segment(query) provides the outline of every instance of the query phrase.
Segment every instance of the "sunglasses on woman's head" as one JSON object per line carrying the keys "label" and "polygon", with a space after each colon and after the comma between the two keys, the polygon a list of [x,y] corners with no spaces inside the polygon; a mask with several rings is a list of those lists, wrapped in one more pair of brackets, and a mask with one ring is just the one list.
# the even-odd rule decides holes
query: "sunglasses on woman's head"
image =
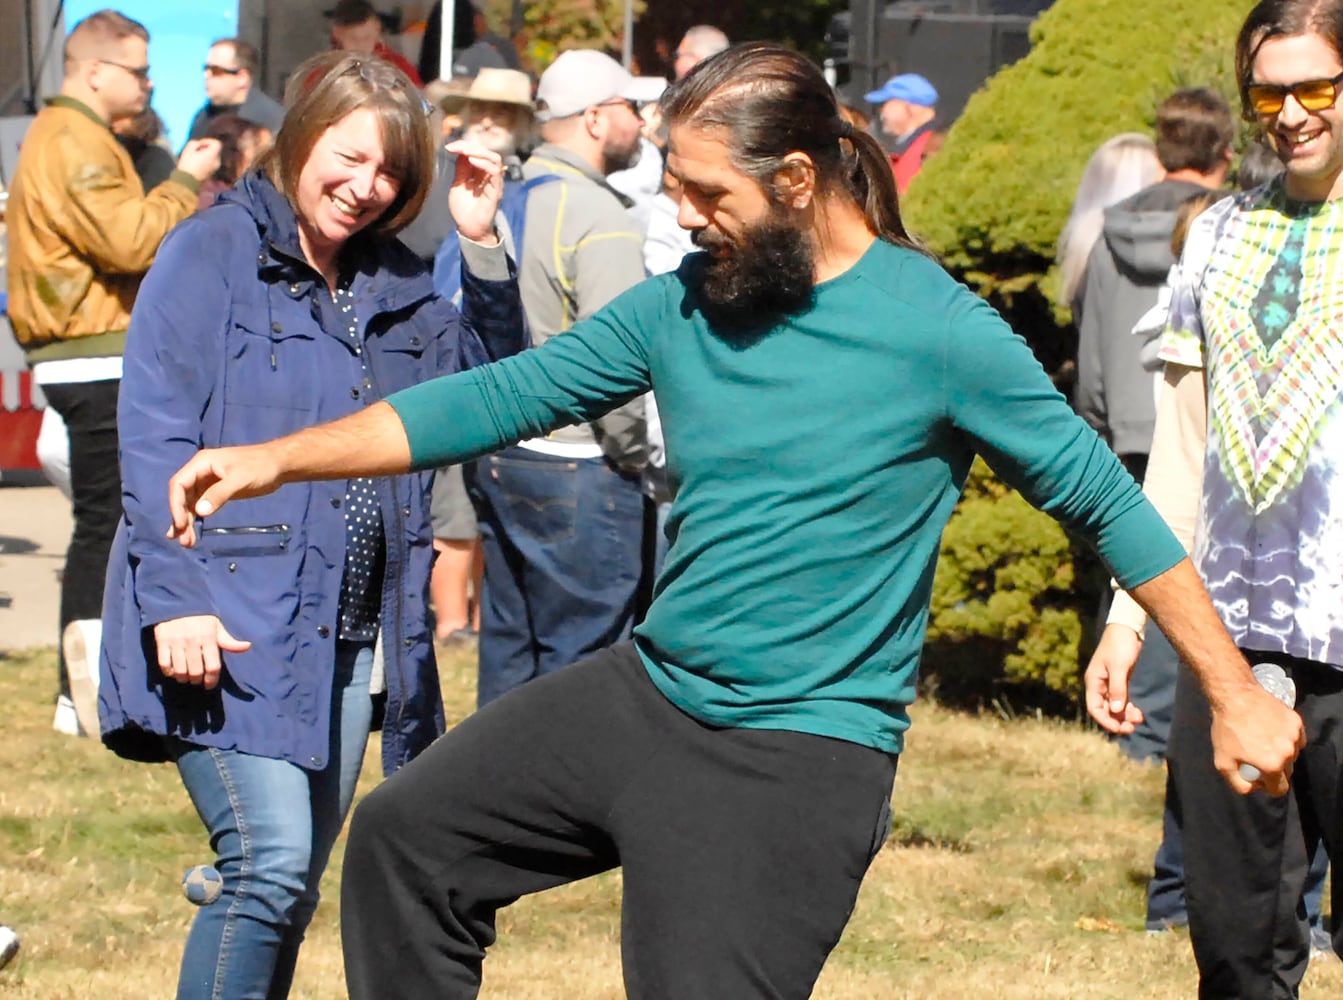
{"label": "sunglasses on woman's head", "polygon": [[[374,86],[408,92],[397,76],[387,65],[354,59],[346,72],[355,71],[363,79]],[[418,99],[422,111],[427,118],[434,112],[434,105],[417,90],[410,90],[411,97]]]}

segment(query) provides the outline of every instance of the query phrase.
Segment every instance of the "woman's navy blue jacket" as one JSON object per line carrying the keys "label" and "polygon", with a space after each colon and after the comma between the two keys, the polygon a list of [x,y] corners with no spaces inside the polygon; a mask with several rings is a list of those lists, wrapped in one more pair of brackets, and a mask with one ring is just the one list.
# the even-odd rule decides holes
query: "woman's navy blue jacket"
{"label": "woman's navy blue jacket", "polygon": [[[251,174],[210,208],[171,231],[140,289],[131,318],[118,411],[124,510],[107,571],[99,708],[104,742],[121,755],[140,760],[166,760],[164,735],[323,769],[331,751],[332,678],[346,540],[343,506],[347,481],[288,484],[266,497],[233,502],[198,525],[199,544],[191,551],[168,538],[167,480],[200,448],[260,442],[355,412],[397,390],[519,351],[527,338],[516,282],[503,251],[481,252],[464,271],[464,308],[469,323],[435,293],[428,271],[399,241],[357,237],[344,249],[368,376],[318,273],[303,259],[293,208],[264,176]],[[443,716],[427,609],[427,588],[433,555],[429,508],[432,472],[378,479],[386,559],[380,612],[387,688],[381,751],[386,774],[407,762],[443,731]],[[245,654],[224,653],[221,683],[213,691],[164,679],[157,665],[152,626],[169,618],[216,614],[233,636],[253,643]]]}

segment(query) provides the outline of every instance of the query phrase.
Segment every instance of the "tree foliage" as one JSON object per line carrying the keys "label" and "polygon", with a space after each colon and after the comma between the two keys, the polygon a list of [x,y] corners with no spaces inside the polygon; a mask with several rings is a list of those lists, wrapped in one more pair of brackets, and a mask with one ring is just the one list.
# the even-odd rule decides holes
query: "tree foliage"
{"label": "tree foliage", "polygon": [[[521,36],[523,54],[526,64],[537,74],[543,71],[561,51],[574,48],[600,49],[618,55],[622,47],[624,32],[625,0],[528,0],[524,6],[524,26]],[[487,18],[496,31],[509,24],[513,0],[487,0]],[[632,0],[636,20],[647,8],[646,0]]]}

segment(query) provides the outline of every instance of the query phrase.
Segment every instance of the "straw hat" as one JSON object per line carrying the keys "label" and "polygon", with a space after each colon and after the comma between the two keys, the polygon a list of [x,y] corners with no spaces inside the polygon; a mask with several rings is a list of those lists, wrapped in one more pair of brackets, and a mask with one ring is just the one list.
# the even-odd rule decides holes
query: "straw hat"
{"label": "straw hat", "polygon": [[531,97],[531,80],[525,73],[517,70],[483,67],[463,92],[454,88],[438,97],[435,102],[445,112],[450,114],[459,112],[468,101],[511,104],[525,108],[529,113],[535,109]]}

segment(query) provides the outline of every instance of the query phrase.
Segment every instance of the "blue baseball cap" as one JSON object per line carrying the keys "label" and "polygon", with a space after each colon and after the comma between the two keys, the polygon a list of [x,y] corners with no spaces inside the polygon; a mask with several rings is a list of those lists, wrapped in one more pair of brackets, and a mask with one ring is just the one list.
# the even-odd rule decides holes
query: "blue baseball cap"
{"label": "blue baseball cap", "polygon": [[892,77],[879,89],[865,94],[865,100],[872,104],[882,104],[889,100],[896,99],[924,107],[934,107],[938,100],[938,92],[928,80],[920,74],[906,73]]}

